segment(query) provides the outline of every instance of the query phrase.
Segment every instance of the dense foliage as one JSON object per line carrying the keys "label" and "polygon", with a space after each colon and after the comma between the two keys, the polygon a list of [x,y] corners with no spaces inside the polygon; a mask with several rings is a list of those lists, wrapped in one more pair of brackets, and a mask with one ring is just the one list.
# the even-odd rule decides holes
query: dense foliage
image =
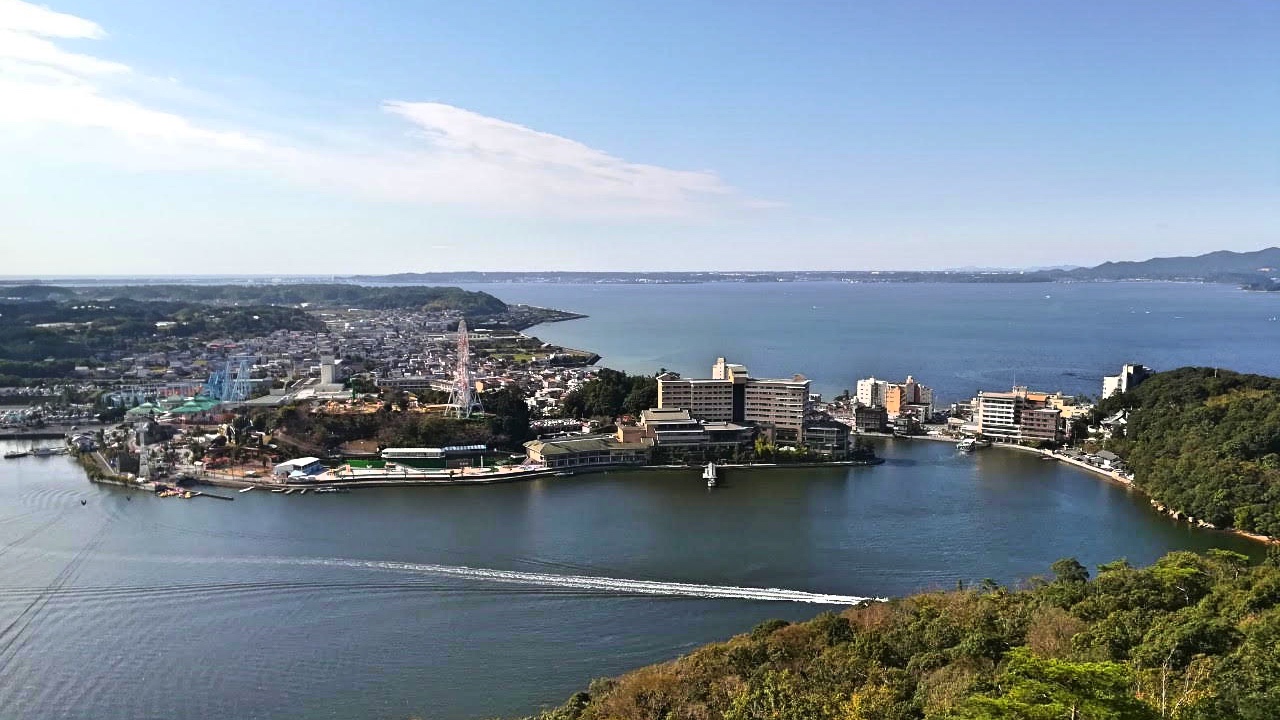
{"label": "dense foliage", "polygon": [[1033,581],[1024,590],[1012,591],[988,582],[977,588],[918,595],[823,615],[805,623],[765,622],[750,633],[701,648],[680,659],[635,671],[616,679],[597,680],[561,707],[538,716],[539,720],[901,720],[922,718],[1128,720],[1175,718],[1186,720],[1273,720],[1280,703],[1280,570],[1272,565],[1248,567],[1244,555],[1214,550],[1207,555],[1173,552],[1146,569],[1136,569],[1121,561],[1102,566],[1095,581],[1073,558],[1054,563],[1052,577]]}
{"label": "dense foliage", "polygon": [[[485,411],[466,420],[446,418],[440,415],[405,412],[401,398],[388,399],[379,412],[367,414],[314,414],[305,404],[258,412],[264,427],[282,430],[285,437],[308,449],[334,450],[347,441],[373,440],[383,447],[437,447],[482,444],[500,449],[519,450],[523,442],[531,437],[529,408],[521,391],[513,386],[483,393],[479,398]],[[421,402],[427,404],[447,402],[447,394],[425,391],[418,394]]]}
{"label": "dense foliage", "polygon": [[563,401],[563,412],[568,417],[586,418],[591,417],[614,418],[623,414],[638,414],[645,409],[657,407],[657,379],[653,376],[633,375],[603,367],[595,378],[585,383],[583,387],[568,394]]}
{"label": "dense foliage", "polygon": [[1103,401],[1096,412],[1102,417],[1126,408],[1131,412],[1123,436],[1112,440],[1111,446],[1133,468],[1136,484],[1171,509],[1217,525],[1280,537],[1280,379],[1207,368],[1184,368],[1154,375],[1130,392]]}
{"label": "dense foliage", "polygon": [[156,338],[194,338],[216,336],[237,337],[269,333],[279,329],[316,331],[325,329],[323,323],[301,309],[261,305],[247,306],[213,306],[174,301],[147,301],[120,299],[107,302],[73,301],[0,302],[0,359],[8,361],[32,361],[92,358],[102,352],[128,349],[145,340]]}

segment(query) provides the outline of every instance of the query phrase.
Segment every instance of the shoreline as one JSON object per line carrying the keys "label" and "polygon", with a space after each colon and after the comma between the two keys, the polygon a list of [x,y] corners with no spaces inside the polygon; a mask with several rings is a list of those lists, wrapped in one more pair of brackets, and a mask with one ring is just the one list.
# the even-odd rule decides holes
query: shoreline
{"label": "shoreline", "polygon": [[[1034,454],[1066,464],[1087,472],[1093,476],[1116,484],[1146,497],[1154,510],[1175,520],[1186,522],[1198,529],[1234,535],[1267,545],[1280,545],[1280,538],[1250,532],[1228,527],[1220,527],[1169,508],[1131,480],[1116,471],[1104,469],[1059,453],[1010,443],[993,443],[991,447],[997,447]],[[942,436],[921,435],[908,437],[911,441],[919,439],[955,443],[955,439]],[[867,436],[890,439],[904,439],[899,435],[862,433]]]}
{"label": "shoreline", "polygon": [[1169,508],[1155,498],[1148,492],[1116,471],[1108,470],[1091,465],[1085,462],[1064,456],[1052,451],[1041,450],[1024,446],[996,443],[992,447],[1005,447],[1035,454],[1053,459],[1086,471],[1097,477],[1110,481],[1146,497],[1152,508],[1160,514],[1165,515],[1177,521],[1184,522],[1198,529],[1234,535],[1267,545],[1280,544],[1280,538],[1250,532],[1228,527],[1220,527]]}
{"label": "shoreline", "polygon": [[[241,489],[248,487],[271,490],[333,487],[347,489],[397,487],[452,487],[479,486],[527,481],[550,477],[570,477],[619,471],[686,471],[695,472],[701,469],[701,465],[624,465],[620,464],[578,468],[570,470],[549,468],[469,476],[461,475],[453,477],[421,474],[417,477],[406,475],[383,477],[372,475],[367,479],[329,479],[312,482],[263,482],[264,478],[242,478],[217,474],[211,471],[195,478],[195,484]],[[794,468],[833,468],[872,467],[885,463],[884,457],[872,461],[840,461],[791,463],[717,464],[719,468],[729,470],[770,470]]]}
{"label": "shoreline", "polygon": [[[566,477],[615,471],[696,470],[701,466],[693,465],[607,465],[569,470],[546,468],[471,476],[462,475],[455,477],[434,475],[415,477],[371,477],[367,479],[338,479],[304,483],[287,483],[261,482],[262,478],[242,478],[206,473],[194,478],[194,484],[237,489],[295,490],[329,487],[344,489],[403,487],[453,487],[478,486],[530,481],[548,477]],[[993,443],[991,447],[1000,447],[1031,454],[1070,465],[1089,474],[1145,496],[1154,510],[1177,521],[1184,521],[1196,528],[1238,536],[1267,545],[1280,545],[1280,538],[1227,527],[1220,527],[1167,507],[1118,471],[1101,468],[1056,452],[1007,443]],[[720,468],[728,470],[761,470],[795,468],[873,467],[887,460],[877,456],[873,461],[843,461],[787,463],[718,464]],[[866,437],[889,439],[955,443],[954,438],[938,435],[897,436],[890,434],[861,433]],[[82,459],[81,464],[90,482],[147,490],[144,486],[108,476],[96,477]],[[88,461],[95,466],[99,463],[95,459]]]}

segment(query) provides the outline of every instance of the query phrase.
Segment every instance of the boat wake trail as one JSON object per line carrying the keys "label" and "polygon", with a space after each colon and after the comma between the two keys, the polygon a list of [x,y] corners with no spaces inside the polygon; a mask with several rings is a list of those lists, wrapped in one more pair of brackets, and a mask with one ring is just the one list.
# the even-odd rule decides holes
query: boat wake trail
{"label": "boat wake trail", "polygon": [[873,601],[883,601],[883,598],[817,593],[788,589],[709,585],[689,583],[641,580],[583,575],[569,575],[402,562],[334,559],[284,558],[252,558],[244,562],[288,565],[362,568],[461,578],[502,583],[636,595],[673,596],[777,601],[835,605],[855,605]]}

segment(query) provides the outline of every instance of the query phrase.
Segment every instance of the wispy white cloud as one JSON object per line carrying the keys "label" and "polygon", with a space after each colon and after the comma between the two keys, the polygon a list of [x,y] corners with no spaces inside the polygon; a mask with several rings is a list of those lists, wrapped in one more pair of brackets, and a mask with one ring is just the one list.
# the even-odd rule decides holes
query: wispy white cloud
{"label": "wispy white cloud", "polygon": [[126,74],[131,70],[124,64],[63,50],[52,39],[99,39],[105,37],[105,31],[95,22],[17,0],[0,0],[0,122],[48,124],[104,129],[128,138],[172,143],[192,143],[239,150],[261,149],[261,143],[241,133],[216,130],[200,126],[179,115],[147,107],[124,98],[113,97],[103,83],[104,77]]}
{"label": "wispy white cloud", "polygon": [[71,128],[100,130],[99,143],[127,142],[131,148],[159,154],[173,163],[234,165],[304,184],[364,197],[402,202],[470,206],[488,211],[557,216],[688,216],[728,203],[743,207],[760,207],[739,195],[713,172],[679,170],[627,161],[573,140],[442,103],[386,101],[382,110],[410,124],[409,138],[366,138],[341,146],[310,146],[304,141],[211,124],[128,96],[130,67],[111,60],[65,50],[57,41],[106,38],[106,31],[93,21],[17,0],[0,0],[0,123],[24,124],[47,130]]}

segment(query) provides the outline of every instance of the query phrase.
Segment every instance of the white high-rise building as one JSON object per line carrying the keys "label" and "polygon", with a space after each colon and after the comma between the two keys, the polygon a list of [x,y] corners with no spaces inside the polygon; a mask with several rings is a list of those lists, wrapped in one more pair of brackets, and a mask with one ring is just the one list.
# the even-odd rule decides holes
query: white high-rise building
{"label": "white high-rise building", "polygon": [[856,394],[858,402],[866,406],[884,407],[888,388],[891,383],[872,377],[858,380],[856,386]]}

